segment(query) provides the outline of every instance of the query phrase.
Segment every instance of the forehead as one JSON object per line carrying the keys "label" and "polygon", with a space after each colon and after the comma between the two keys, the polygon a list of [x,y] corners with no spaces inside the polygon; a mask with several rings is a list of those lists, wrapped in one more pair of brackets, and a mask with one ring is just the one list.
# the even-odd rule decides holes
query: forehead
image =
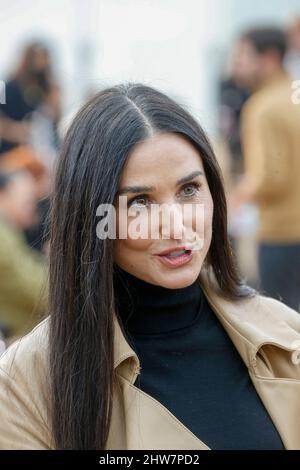
{"label": "forehead", "polygon": [[236,47],[236,53],[239,54],[246,54],[257,55],[257,52],[254,46],[250,40],[246,38],[242,38],[237,42]]}
{"label": "forehead", "polygon": [[163,134],[157,134],[136,145],[130,154],[123,171],[121,182],[125,184],[136,182],[135,179],[143,177],[143,180],[147,179],[148,181],[159,178],[174,178],[179,177],[196,170],[200,170],[204,171],[201,155],[194,145],[182,136],[174,133],[167,133]]}

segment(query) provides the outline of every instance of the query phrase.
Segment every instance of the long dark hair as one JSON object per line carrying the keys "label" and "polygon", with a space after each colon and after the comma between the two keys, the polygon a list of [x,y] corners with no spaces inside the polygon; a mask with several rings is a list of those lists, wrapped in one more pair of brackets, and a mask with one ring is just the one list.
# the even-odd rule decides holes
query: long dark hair
{"label": "long dark hair", "polygon": [[201,127],[185,108],[157,90],[139,83],[126,83],[103,90],[91,99],[79,112],[67,132],[57,170],[51,213],[50,248],[50,368],[52,405],[51,412],[53,438],[57,449],[105,449],[111,418],[113,382],[113,346],[114,334],[113,321],[114,301],[113,278],[113,239],[100,240],[96,235],[96,209],[100,203],[114,203],[123,167],[134,146],[154,133],[167,132],[181,134],[195,145],[202,157],[208,182],[214,203],[213,234],[208,260],[223,295],[234,299],[249,296],[250,292],[240,279],[236,269],[227,234],[226,202],[220,170],[212,149]]}

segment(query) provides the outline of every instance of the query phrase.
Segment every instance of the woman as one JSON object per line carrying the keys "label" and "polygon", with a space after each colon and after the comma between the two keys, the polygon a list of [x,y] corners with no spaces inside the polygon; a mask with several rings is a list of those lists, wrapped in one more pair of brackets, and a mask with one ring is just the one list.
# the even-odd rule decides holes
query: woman
{"label": "woman", "polygon": [[[242,448],[291,449],[300,448],[300,432],[298,421],[300,406],[300,368],[297,354],[300,338],[300,319],[296,312],[277,301],[259,295],[244,284],[237,273],[227,237],[226,205],[221,177],[215,157],[202,129],[186,110],[162,93],[148,86],[128,83],[103,90],[81,109],[68,131],[57,172],[51,218],[50,279],[50,315],[28,335],[8,349],[1,359],[0,416],[0,449],[238,449]],[[153,210],[164,207],[157,220]],[[185,213],[186,206],[194,210]]]}

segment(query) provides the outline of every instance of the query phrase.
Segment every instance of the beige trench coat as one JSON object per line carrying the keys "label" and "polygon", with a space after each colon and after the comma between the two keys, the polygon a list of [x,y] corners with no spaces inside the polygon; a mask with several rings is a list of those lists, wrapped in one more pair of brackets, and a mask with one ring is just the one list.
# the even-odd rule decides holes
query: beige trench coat
{"label": "beige trench coat", "polygon": [[[248,369],[250,377],[272,420],[280,435],[286,449],[300,449],[300,315],[280,302],[264,296],[233,302],[220,297],[216,292],[205,280],[201,279],[202,287],[210,304],[230,337]],[[47,374],[47,340],[49,316],[29,334],[9,347],[0,360],[0,449],[54,449],[49,426],[49,384]],[[115,316],[114,366],[118,380],[114,390],[113,411],[107,449],[140,449],[144,450],[157,449],[207,450],[210,448],[196,436],[165,407],[155,399],[133,385],[141,368],[139,359],[126,340]]]}

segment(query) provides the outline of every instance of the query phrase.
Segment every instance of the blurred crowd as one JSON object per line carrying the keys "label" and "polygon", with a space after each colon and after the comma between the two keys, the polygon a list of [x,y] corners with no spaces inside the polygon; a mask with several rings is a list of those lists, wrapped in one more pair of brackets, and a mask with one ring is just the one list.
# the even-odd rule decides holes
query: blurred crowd
{"label": "blurred crowd", "polygon": [[251,28],[241,33],[234,46],[230,72],[220,83],[220,133],[223,141],[222,156],[228,199],[229,231],[240,268],[244,275],[262,294],[277,298],[298,311],[300,305],[300,100],[295,99],[298,86],[300,94],[300,18],[294,20],[286,31],[278,27],[262,26]]}
{"label": "blurred crowd", "polygon": [[15,68],[5,81],[5,98],[0,106],[0,328],[2,336],[8,342],[30,330],[47,311],[47,279],[48,227],[49,206],[55,165],[60,145],[58,126],[61,116],[61,94],[59,85],[53,75],[53,66],[50,52],[43,42],[35,41],[25,46]]}
{"label": "blurred crowd", "polygon": [[[265,294],[278,298],[299,311],[300,303],[300,107],[292,99],[292,81],[300,79],[300,18],[293,21],[286,30],[271,26],[253,28],[241,33],[233,45],[230,69],[220,80],[219,93],[219,132],[222,144],[218,157],[223,168],[228,200],[229,220],[228,227],[237,260],[247,280]],[[37,41],[25,46],[15,68],[5,80],[5,101],[0,106],[0,330],[6,344],[30,330],[47,312],[47,260],[49,245],[49,209],[55,165],[59,154],[60,142],[59,126],[62,116],[62,98],[61,87],[54,75],[51,53],[44,43]]]}

